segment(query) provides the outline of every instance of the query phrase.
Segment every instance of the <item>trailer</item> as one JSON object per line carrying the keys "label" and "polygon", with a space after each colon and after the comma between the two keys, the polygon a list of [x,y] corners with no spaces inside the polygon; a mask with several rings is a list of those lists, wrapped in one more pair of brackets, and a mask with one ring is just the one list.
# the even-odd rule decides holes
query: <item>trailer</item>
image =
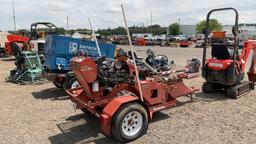
{"label": "trailer", "polygon": [[[71,68],[81,85],[80,87],[66,90],[77,109],[80,109],[84,112],[90,112],[91,113],[100,119],[101,132],[107,136],[111,136],[121,142],[129,142],[141,136],[146,132],[149,122],[152,118],[155,112],[171,108],[177,104],[177,98],[183,96],[189,96],[192,101],[192,96],[198,89],[187,87],[183,82],[183,77],[178,72],[174,73],[154,73],[153,68],[146,69],[138,66],[140,76],[139,80],[135,77],[135,64],[127,60],[126,56],[120,56],[121,52],[119,52],[113,62],[103,57],[95,59],[82,56],[73,58],[71,61]],[[141,94],[139,91],[138,81],[141,86]]]}
{"label": "trailer", "polygon": [[[79,83],[76,79],[73,73],[70,69],[70,62],[69,64],[70,59],[77,55],[78,53],[86,55],[92,57],[98,57],[99,55],[96,45],[95,41],[84,40],[53,34],[54,35],[50,35],[46,36],[46,42],[44,51],[45,57],[44,69],[45,69],[44,73],[44,77],[45,77],[50,81],[52,81],[55,86],[59,88],[72,88],[76,87],[80,84]],[[116,46],[112,44],[99,43],[99,47],[102,55],[107,57],[108,58],[114,58],[114,54],[115,52]]]}

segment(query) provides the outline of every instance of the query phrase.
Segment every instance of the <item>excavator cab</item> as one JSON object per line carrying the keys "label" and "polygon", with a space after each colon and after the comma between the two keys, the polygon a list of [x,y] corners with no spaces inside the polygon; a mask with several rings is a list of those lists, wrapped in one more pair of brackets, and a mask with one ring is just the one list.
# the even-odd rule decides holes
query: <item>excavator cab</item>
{"label": "excavator cab", "polygon": [[[223,8],[217,9],[212,10],[207,14],[206,23],[206,27],[204,31],[205,36],[203,53],[202,68],[202,74],[203,78],[207,81],[203,84],[202,89],[204,93],[211,93],[220,90],[226,90],[228,95],[234,98],[237,98],[237,96],[251,88],[251,83],[249,82],[245,83],[241,82],[244,78],[244,73],[245,73],[243,68],[244,62],[242,61],[238,51],[238,43],[239,41],[237,36],[238,32],[238,18],[239,16],[237,10],[233,8]],[[209,26],[210,17],[213,12],[220,11],[225,11],[227,10],[231,10],[235,12],[235,23],[232,29],[233,37],[226,37],[226,33],[223,31],[218,31],[212,32],[212,36],[213,37],[209,38],[210,33]],[[210,41],[211,43],[211,56],[207,58],[207,48]]]}
{"label": "excavator cab", "polygon": [[[46,35],[51,34],[55,34],[59,33],[57,31],[57,27],[53,24],[49,22],[35,22],[37,23],[32,23],[31,26],[31,31],[30,40],[33,40],[44,39]],[[44,28],[42,28],[43,25]],[[41,29],[40,27],[41,26]]]}
{"label": "excavator cab", "polygon": [[38,52],[39,54],[43,54],[44,52],[45,43],[45,39],[46,35],[51,34],[57,34],[57,27],[53,24],[49,22],[36,22],[31,24],[31,31],[30,38],[29,42],[31,46],[31,50],[34,51]]}
{"label": "excavator cab", "polygon": [[53,24],[49,22],[36,22],[31,24],[31,32],[29,42],[31,51],[37,52],[39,55],[42,63],[44,63],[45,60],[44,57],[45,39],[46,35],[53,34],[58,34],[58,28]]}

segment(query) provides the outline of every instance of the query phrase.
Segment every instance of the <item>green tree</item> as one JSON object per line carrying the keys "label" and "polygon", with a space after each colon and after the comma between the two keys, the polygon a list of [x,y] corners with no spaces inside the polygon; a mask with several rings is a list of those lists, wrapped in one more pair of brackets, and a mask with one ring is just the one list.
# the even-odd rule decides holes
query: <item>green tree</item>
{"label": "green tree", "polygon": [[111,29],[109,28],[107,29],[98,29],[96,33],[99,33],[101,35],[112,35]]}
{"label": "green tree", "polygon": [[18,29],[16,32],[16,34],[26,36],[30,36],[30,31],[26,29]]}
{"label": "green tree", "polygon": [[124,35],[126,34],[126,31],[124,27],[117,27],[119,28],[112,29],[112,34],[117,35],[119,34]]}
{"label": "green tree", "polygon": [[13,34],[15,32],[12,30],[8,30],[8,34],[9,33]]}
{"label": "green tree", "polygon": [[170,25],[169,28],[169,34],[174,35],[178,35],[179,33],[179,27],[180,27],[178,23],[174,23]]}
{"label": "green tree", "polygon": [[148,32],[151,32],[151,27],[152,29],[153,36],[154,35],[166,34],[166,28],[162,27],[158,24],[154,24],[154,25],[148,27]]}
{"label": "green tree", "polygon": [[66,34],[66,30],[62,27],[58,27],[57,30],[58,34],[65,35]]}
{"label": "green tree", "polygon": [[[130,32],[131,34],[138,33],[144,33],[148,32],[151,33],[151,29],[152,29],[152,33],[155,35],[165,34],[166,33],[166,29],[168,28],[164,27],[159,26],[161,25],[156,24],[154,24],[154,25],[146,27],[142,27],[133,25],[134,26],[129,27]],[[124,27],[116,27],[118,28],[98,29],[97,32],[98,33],[102,35],[125,35],[126,33],[126,31]]]}
{"label": "green tree", "polygon": [[[209,28],[210,32],[213,31],[220,31],[222,28],[221,22],[220,24],[217,19],[210,19],[209,24]],[[196,25],[196,30],[198,33],[202,33],[203,31],[206,27],[206,21],[204,20],[200,22]]]}

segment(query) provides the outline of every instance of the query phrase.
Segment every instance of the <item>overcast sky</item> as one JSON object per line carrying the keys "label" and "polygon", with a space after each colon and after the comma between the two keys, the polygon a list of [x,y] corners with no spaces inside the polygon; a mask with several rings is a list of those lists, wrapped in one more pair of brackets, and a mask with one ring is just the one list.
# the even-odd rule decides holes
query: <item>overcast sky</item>
{"label": "overcast sky", "polygon": [[[17,29],[25,28],[28,29],[31,23],[38,21],[49,21],[60,27],[66,28],[66,16],[69,16],[70,26],[72,28],[89,28],[88,19],[90,17],[95,29],[100,28],[106,28],[111,27],[124,26],[120,5],[120,4],[124,4],[125,9],[129,25],[141,25],[139,26],[150,24],[150,13],[152,10],[153,20],[153,24],[159,24],[166,27],[169,23],[178,22],[179,17],[182,24],[195,24],[202,20],[204,20],[208,11],[214,8],[227,7],[234,7],[240,12],[240,23],[256,23],[256,0],[14,0],[15,5]],[[12,8],[12,4],[11,0],[0,0],[0,30],[13,30]],[[220,22],[224,24],[233,24],[232,13],[228,12],[224,12],[221,16],[219,12],[215,16],[216,18],[220,18]]]}

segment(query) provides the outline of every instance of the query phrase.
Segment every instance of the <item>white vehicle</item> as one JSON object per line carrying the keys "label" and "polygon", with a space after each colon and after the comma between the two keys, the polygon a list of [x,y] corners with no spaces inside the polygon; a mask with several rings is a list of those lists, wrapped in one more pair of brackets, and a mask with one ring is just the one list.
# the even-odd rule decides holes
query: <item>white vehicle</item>
{"label": "white vehicle", "polygon": [[157,40],[165,40],[166,39],[166,35],[162,34],[164,35],[157,35],[153,37]]}
{"label": "white vehicle", "polygon": [[185,36],[181,35],[177,35],[173,37],[173,39],[178,41],[183,40],[187,40],[187,38]]}
{"label": "white vehicle", "polygon": [[153,34],[149,33],[136,33],[132,34],[132,37],[135,38],[144,38],[146,40],[153,40],[154,39]]}
{"label": "white vehicle", "polygon": [[7,36],[11,34],[7,32],[0,32],[0,45],[3,47],[5,47],[5,43],[9,40],[7,40]]}
{"label": "white vehicle", "polygon": [[201,40],[197,40],[195,43],[195,47],[203,47],[204,41],[205,40],[199,39]]}
{"label": "white vehicle", "polygon": [[37,52],[43,52],[44,51],[45,43],[45,39],[39,39],[37,40],[31,40],[30,42],[31,50]]}

